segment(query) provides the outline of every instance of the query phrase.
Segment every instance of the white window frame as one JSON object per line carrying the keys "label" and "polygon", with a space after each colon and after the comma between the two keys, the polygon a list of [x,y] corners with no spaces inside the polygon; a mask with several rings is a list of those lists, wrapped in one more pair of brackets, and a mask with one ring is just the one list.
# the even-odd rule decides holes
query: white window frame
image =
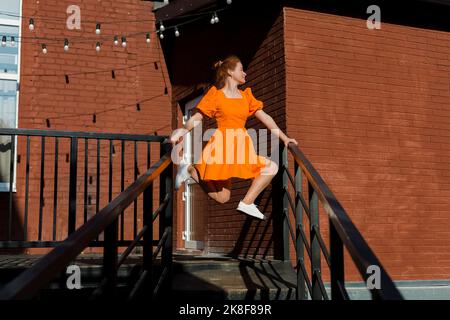
{"label": "white window frame", "polygon": [[[22,18],[20,17],[17,19],[10,19],[0,18],[0,25],[19,27],[19,38],[17,42],[18,53],[17,70],[17,74],[5,73],[0,70],[0,80],[17,80],[16,103],[16,111],[15,128],[18,128],[19,104],[20,77],[21,56],[22,24]],[[17,135],[15,139],[14,162],[12,192],[17,192],[16,186],[17,158]],[[9,182],[0,182],[0,192],[9,192]],[[22,16],[22,4],[23,0],[19,0],[19,16]]]}

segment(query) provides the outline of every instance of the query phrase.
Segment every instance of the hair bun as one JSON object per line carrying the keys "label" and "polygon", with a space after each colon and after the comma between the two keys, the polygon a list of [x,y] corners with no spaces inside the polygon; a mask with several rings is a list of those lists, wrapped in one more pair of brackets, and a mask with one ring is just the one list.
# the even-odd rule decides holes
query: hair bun
{"label": "hair bun", "polygon": [[214,68],[218,68],[222,65],[223,61],[220,60],[218,61],[214,64]]}

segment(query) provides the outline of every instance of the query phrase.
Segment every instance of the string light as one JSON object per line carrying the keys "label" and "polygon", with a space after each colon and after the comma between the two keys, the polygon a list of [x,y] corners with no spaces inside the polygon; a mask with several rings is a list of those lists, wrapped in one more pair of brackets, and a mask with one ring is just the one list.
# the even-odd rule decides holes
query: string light
{"label": "string light", "polygon": [[66,38],[64,42],[64,50],[67,52],[69,49],[69,40]]}
{"label": "string light", "polygon": [[96,45],[96,51],[99,52],[100,52],[101,48],[100,42],[97,42]]}
{"label": "string light", "polygon": [[46,45],[44,44],[42,44],[42,52],[45,54],[47,54],[48,51]]}
{"label": "string light", "polygon": [[[179,26],[201,19],[205,18],[208,14],[212,14],[210,21],[212,25],[219,23],[219,18],[217,12],[222,11],[227,9],[223,8],[217,10],[213,11],[204,12],[196,14],[188,15],[186,16],[198,16],[195,18],[190,20],[174,26],[165,27],[163,21],[164,20],[159,20],[159,26],[155,33],[159,35],[160,39],[164,39],[166,36],[162,33],[167,29],[174,29],[174,34],[176,38],[180,36]],[[68,42],[68,39],[61,39],[41,37],[23,37],[18,37],[20,42],[24,42],[23,38],[24,39],[41,40],[46,40],[50,41],[57,42],[64,40],[64,47],[65,51],[69,50],[67,42]],[[151,33],[147,32],[136,32],[138,33],[128,34],[128,36],[133,36],[145,34],[146,36],[146,43],[151,43]],[[86,42],[98,40],[102,39],[87,38],[83,36],[76,37],[74,38],[81,38],[74,41],[77,43]],[[91,21],[91,23],[96,23],[96,34],[100,36],[101,30],[101,23],[97,21]],[[33,31],[35,27],[33,18],[30,17],[30,30]],[[119,42],[119,38],[116,34],[114,37],[114,45],[118,46]],[[126,39],[125,36],[122,36],[122,47],[127,47]],[[47,48],[43,44],[42,49],[44,53],[47,53]],[[100,51],[99,41],[96,46],[96,50]],[[15,42],[11,37],[11,45],[13,46]],[[231,4],[233,0],[227,0],[226,3]],[[108,36],[106,36],[105,41],[107,41]],[[100,37],[103,39],[104,36]]]}
{"label": "string light", "polygon": [[29,21],[29,30],[32,31],[34,30],[34,22],[33,18],[30,18]]}
{"label": "string light", "polygon": [[1,43],[2,47],[5,47],[6,45],[6,36],[2,36],[2,42]]}

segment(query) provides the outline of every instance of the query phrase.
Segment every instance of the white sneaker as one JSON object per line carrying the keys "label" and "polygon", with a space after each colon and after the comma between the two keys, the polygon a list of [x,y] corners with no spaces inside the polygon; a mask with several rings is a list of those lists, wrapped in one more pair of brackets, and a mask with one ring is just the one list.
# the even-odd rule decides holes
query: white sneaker
{"label": "white sneaker", "polygon": [[259,211],[259,210],[254,203],[250,204],[246,204],[242,201],[240,201],[238,206],[236,210],[240,211],[253,217],[258,218],[262,220],[267,220],[267,217]]}
{"label": "white sneaker", "polygon": [[178,168],[177,173],[175,179],[175,189],[178,190],[181,186],[183,182],[184,182],[191,177],[190,173],[188,172],[188,168],[190,164],[183,161],[182,160],[178,166]]}

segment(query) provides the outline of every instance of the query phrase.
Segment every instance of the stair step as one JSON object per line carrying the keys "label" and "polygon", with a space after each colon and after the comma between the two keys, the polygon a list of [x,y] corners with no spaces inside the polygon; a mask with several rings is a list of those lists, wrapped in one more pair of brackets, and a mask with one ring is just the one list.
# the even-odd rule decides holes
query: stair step
{"label": "stair step", "polygon": [[234,300],[288,300],[295,299],[295,292],[296,274],[290,262],[275,260],[268,261],[264,260],[243,259],[226,257],[204,257],[181,255],[174,255],[173,277],[173,293],[177,300],[197,300],[201,301]]}

